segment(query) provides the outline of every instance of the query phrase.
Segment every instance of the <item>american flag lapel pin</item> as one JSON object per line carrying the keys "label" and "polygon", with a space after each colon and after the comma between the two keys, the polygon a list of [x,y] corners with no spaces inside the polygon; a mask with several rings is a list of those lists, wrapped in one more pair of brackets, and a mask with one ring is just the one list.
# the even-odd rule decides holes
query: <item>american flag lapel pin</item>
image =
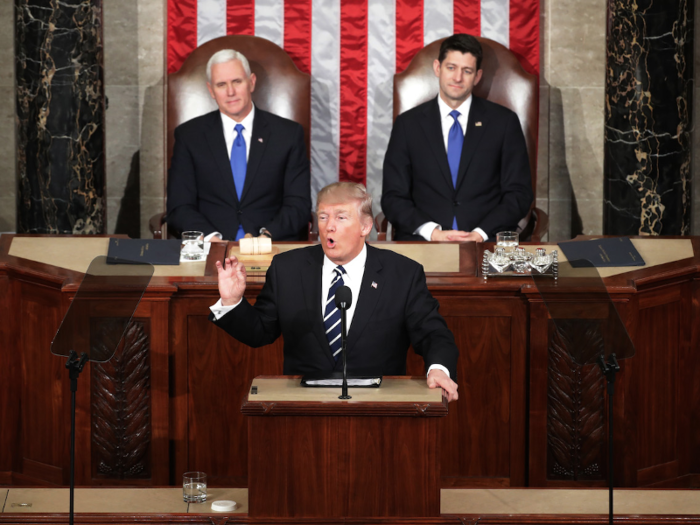
{"label": "american flag lapel pin", "polygon": [[480,127],[482,126],[482,122],[480,121],[476,122],[475,125],[476,127]]}
{"label": "american flag lapel pin", "polygon": [[259,137],[258,140],[260,143],[263,143],[263,138],[261,137]]}
{"label": "american flag lapel pin", "polygon": [[378,287],[377,283],[374,280],[371,284],[372,288],[377,289]]}

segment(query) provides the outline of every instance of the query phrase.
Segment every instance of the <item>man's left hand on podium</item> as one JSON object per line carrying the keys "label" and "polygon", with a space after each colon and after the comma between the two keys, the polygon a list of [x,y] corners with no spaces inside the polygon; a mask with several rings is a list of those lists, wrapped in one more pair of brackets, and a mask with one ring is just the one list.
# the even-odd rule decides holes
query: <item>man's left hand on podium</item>
{"label": "man's left hand on podium", "polygon": [[459,398],[457,393],[458,385],[448,377],[448,376],[443,370],[437,369],[433,369],[428,373],[427,382],[428,388],[434,388],[441,387],[444,395],[448,398],[448,402],[455,401]]}

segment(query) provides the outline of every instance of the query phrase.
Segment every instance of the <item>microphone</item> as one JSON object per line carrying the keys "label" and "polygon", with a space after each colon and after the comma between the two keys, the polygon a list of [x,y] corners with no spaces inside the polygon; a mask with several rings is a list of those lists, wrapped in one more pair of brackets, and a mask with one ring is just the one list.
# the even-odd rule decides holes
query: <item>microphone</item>
{"label": "microphone", "polygon": [[341,286],[336,290],[335,299],[335,303],[336,307],[342,310],[346,310],[350,308],[352,304],[352,292],[350,288],[346,286]]}
{"label": "microphone", "polygon": [[335,305],[341,312],[341,349],[343,361],[343,378],[341,395],[338,399],[352,399],[348,394],[347,374],[346,351],[346,336],[347,338],[346,312],[350,307],[352,303],[352,292],[348,286],[341,286],[336,290],[335,297]]}

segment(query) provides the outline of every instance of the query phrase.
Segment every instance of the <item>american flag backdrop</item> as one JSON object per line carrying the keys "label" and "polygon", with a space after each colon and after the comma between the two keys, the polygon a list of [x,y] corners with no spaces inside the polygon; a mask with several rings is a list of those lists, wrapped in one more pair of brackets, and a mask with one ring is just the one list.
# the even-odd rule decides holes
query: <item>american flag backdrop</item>
{"label": "american flag backdrop", "polygon": [[539,0],[168,0],[168,72],[175,72],[194,48],[212,39],[229,34],[248,34],[265,38],[284,48],[301,70],[311,75],[311,160],[312,196],[325,185],[340,179],[365,183],[378,204],[381,193],[382,164],[392,125],[393,75],[405,69],[416,52],[433,41],[459,31],[489,38],[510,48],[529,72],[539,74]]}

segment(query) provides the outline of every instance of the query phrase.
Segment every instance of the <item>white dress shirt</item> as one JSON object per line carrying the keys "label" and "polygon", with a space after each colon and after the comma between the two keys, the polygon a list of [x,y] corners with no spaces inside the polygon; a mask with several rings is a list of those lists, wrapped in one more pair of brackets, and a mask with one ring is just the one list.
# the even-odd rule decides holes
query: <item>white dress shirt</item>
{"label": "white dress shirt", "polygon": [[[454,110],[444,102],[440,96],[437,97],[441,121],[441,126],[446,153],[448,146],[449,133],[454,123],[454,119],[449,113]],[[466,131],[472,100],[471,94],[456,110],[461,114],[456,118],[462,130],[462,134],[466,136]],[[442,229],[440,225],[431,221],[420,226],[414,233],[424,238],[425,240],[430,241],[432,233],[435,228]],[[489,238],[483,230],[476,227],[473,231],[479,233],[485,242]]]}
{"label": "white dress shirt", "polygon": [[[352,293],[352,303],[346,314],[346,318],[347,334],[350,334],[352,320],[359,297],[360,293],[360,288],[364,274],[366,260],[367,258],[367,247],[365,243],[361,252],[351,261],[343,266],[346,272],[343,276],[344,285],[349,287]],[[330,287],[333,280],[334,270],[338,265],[331,261],[324,253],[324,260],[322,270],[321,309],[322,318],[325,312],[325,305]],[[216,304],[209,308],[217,320],[238,306],[242,300],[234,305],[227,306],[223,306],[220,298]],[[440,369],[450,376],[448,369],[442,365],[434,364],[429,367],[428,372],[433,369]]]}
{"label": "white dress shirt", "polygon": [[[233,143],[238,134],[235,130],[235,126],[239,123],[220,112],[225,142],[228,156],[230,160]],[[244,127],[242,134],[245,141],[246,149],[246,162],[249,158],[250,148],[255,110],[254,103],[248,115],[240,122]],[[221,233],[215,231],[205,236],[204,241],[208,242],[214,237],[222,238]]]}

